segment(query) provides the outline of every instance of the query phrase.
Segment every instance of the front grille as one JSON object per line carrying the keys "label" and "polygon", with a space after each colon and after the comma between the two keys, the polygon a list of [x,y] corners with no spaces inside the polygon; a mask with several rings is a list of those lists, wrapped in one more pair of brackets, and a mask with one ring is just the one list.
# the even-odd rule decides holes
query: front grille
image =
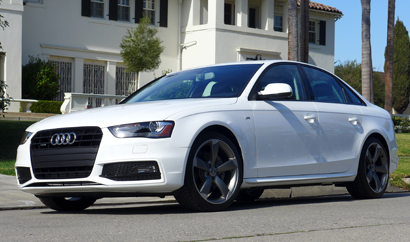
{"label": "front grille", "polygon": [[16,167],[17,173],[17,179],[18,177],[19,184],[23,184],[32,179],[31,172],[30,173],[30,168],[26,167]]}
{"label": "front grille", "polygon": [[[41,131],[35,134],[31,141],[31,160],[34,176],[38,179],[60,179],[83,178],[87,177],[91,174],[102,137],[102,130],[98,127],[82,127],[78,128],[70,128],[47,130]],[[66,133],[75,133],[76,137],[75,142],[70,144],[51,145],[51,139],[54,134],[64,134]]]}
{"label": "front grille", "polygon": [[127,181],[144,180],[148,180],[161,179],[161,174],[157,162],[153,161],[144,161],[140,162],[125,162],[108,164],[104,165],[101,177],[102,177],[117,181]]}

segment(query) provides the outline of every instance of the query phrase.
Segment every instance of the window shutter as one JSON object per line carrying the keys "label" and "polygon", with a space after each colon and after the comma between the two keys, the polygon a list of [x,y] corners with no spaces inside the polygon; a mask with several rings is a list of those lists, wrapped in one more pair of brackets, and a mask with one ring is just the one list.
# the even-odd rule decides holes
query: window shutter
{"label": "window shutter", "polygon": [[82,0],[82,3],[81,8],[82,6],[81,14],[82,16],[89,17],[91,16],[91,0]]}
{"label": "window shutter", "polygon": [[117,13],[118,1],[116,0],[110,0],[109,3],[109,20],[115,20],[115,22],[118,18],[117,17]]}
{"label": "window shutter", "polygon": [[141,18],[143,18],[143,0],[136,0],[135,5],[135,23],[139,23]]}
{"label": "window shutter", "polygon": [[322,45],[326,45],[326,21],[320,21],[320,31],[319,44]]}
{"label": "window shutter", "polygon": [[168,0],[161,0],[160,3],[160,27],[167,27],[168,17]]}

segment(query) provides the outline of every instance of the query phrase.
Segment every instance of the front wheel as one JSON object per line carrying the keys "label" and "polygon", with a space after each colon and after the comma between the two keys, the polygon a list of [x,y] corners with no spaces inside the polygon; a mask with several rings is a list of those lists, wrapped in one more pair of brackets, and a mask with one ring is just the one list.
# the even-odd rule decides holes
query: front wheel
{"label": "front wheel", "polygon": [[45,205],[50,208],[57,211],[80,211],[85,209],[94,204],[97,199],[96,198],[86,197],[39,197],[40,201]]}
{"label": "front wheel", "polygon": [[384,146],[378,139],[374,138],[369,138],[365,143],[363,149],[361,153],[357,175],[355,179],[352,183],[348,184],[346,188],[351,195],[355,198],[361,199],[376,198],[381,197],[384,193],[386,189],[388,184],[389,174],[389,159],[386,150]]}
{"label": "front wheel", "polygon": [[192,147],[189,155],[185,177],[184,186],[175,192],[174,196],[179,203],[189,209],[197,211],[216,211],[224,209],[231,205],[238,194],[242,181],[242,160],[240,155],[235,146],[230,139],[220,133],[210,132],[197,138]]}

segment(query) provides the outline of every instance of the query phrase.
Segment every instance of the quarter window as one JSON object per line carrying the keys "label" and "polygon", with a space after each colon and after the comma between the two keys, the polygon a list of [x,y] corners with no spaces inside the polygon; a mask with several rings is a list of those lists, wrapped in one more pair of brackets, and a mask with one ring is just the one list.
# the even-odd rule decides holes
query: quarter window
{"label": "quarter window", "polygon": [[296,65],[278,65],[269,69],[263,76],[260,80],[258,84],[257,91],[264,90],[267,85],[273,83],[283,83],[287,84],[291,87],[293,92],[292,96],[287,99],[300,100],[306,100],[305,92],[303,86],[302,80]]}
{"label": "quarter window", "polygon": [[334,78],[334,77],[322,71],[306,66],[302,66],[302,68],[306,74],[308,78],[310,85],[312,88],[315,100],[320,102],[341,103],[346,103],[341,87],[338,83]]}
{"label": "quarter window", "polygon": [[91,0],[91,6],[90,4],[91,12],[91,17],[105,18],[104,17],[104,0]]}

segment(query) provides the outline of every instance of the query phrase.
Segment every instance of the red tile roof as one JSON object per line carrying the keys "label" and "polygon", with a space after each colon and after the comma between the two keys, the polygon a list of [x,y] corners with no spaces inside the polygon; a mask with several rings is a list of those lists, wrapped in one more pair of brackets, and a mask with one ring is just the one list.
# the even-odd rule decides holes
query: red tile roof
{"label": "red tile roof", "polygon": [[[337,8],[326,5],[323,4],[310,1],[309,4],[310,9],[314,9],[316,10],[330,12],[340,14],[342,14],[343,13],[339,10]],[[298,0],[297,3],[298,6],[300,6],[300,0]]]}

